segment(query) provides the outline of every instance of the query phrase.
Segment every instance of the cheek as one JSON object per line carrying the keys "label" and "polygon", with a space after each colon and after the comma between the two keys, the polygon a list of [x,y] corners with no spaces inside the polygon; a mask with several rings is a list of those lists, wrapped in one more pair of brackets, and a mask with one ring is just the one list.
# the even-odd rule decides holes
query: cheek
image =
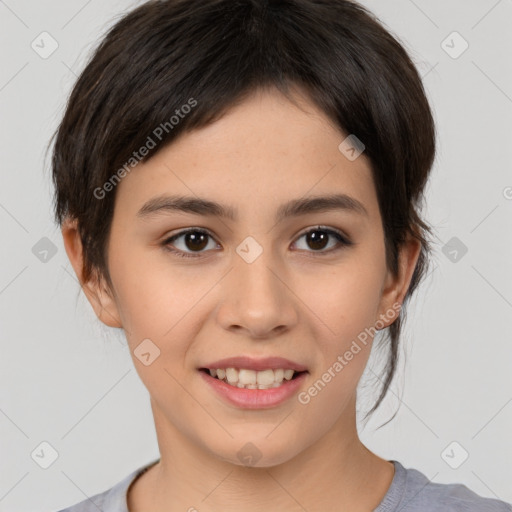
{"label": "cheek", "polygon": [[331,273],[328,279],[316,281],[317,287],[309,289],[307,302],[318,316],[315,321],[318,330],[314,334],[317,353],[319,357],[315,372],[310,384],[298,398],[299,403],[304,407],[303,426],[306,430],[315,428],[321,431],[329,429],[335,422],[347,420],[344,411],[350,410],[350,402],[354,400],[358,383],[367,364],[371,349],[374,333],[373,328],[378,310],[380,283],[377,273],[365,272],[364,267],[353,264],[350,271],[341,268]]}
{"label": "cheek", "polygon": [[148,262],[143,265],[138,264],[135,257],[126,258],[117,266],[115,279],[118,298],[118,307],[134,366],[139,376],[153,398],[160,404],[173,404],[177,409],[187,406],[186,394],[180,384],[185,383],[188,369],[185,364],[192,340],[197,336],[198,323],[193,321],[201,310],[198,300],[205,292],[205,283],[195,287],[189,283],[183,273],[157,268]]}
{"label": "cheek", "polygon": [[135,367],[140,377],[152,395],[156,397],[166,397],[173,403],[183,398],[183,390],[177,382],[184,383],[189,376],[190,363],[194,350],[194,340],[200,337],[200,330],[211,311],[213,305],[208,299],[214,296],[207,293],[220,278],[215,274],[196,271],[191,267],[179,268],[161,256],[150,258],[134,252],[119,258],[111,277],[116,285],[118,309]]}
{"label": "cheek", "polygon": [[131,337],[144,337],[167,338],[173,334],[176,325],[191,312],[200,299],[211,285],[211,279],[204,275],[196,275],[189,269],[181,270],[174,264],[155,252],[150,258],[147,254],[137,254],[135,251],[128,255],[124,254],[116,258],[112,257],[113,262],[111,274],[116,288],[118,309],[124,326]]}
{"label": "cheek", "polygon": [[306,310],[316,318],[315,324],[321,328],[321,332],[317,332],[317,339],[322,340],[329,345],[334,345],[336,349],[342,348],[359,334],[374,325],[377,319],[381,299],[380,295],[384,271],[380,262],[370,258],[365,258],[358,255],[350,258],[330,271],[307,276],[298,276],[296,282],[297,292],[301,297],[305,297]]}

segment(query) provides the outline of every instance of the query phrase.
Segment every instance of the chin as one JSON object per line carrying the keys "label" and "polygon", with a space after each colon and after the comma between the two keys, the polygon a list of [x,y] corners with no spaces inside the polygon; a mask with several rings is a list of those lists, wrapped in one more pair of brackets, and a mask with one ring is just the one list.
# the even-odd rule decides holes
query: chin
{"label": "chin", "polygon": [[219,451],[213,450],[217,457],[224,461],[237,466],[251,468],[267,468],[277,466],[285,463],[291,460],[298,455],[297,446],[291,447],[287,447],[276,438],[273,443],[264,437],[266,433],[259,440],[254,437],[250,441],[248,436],[245,441],[239,440],[234,442],[234,448],[228,451],[224,450],[220,454]]}

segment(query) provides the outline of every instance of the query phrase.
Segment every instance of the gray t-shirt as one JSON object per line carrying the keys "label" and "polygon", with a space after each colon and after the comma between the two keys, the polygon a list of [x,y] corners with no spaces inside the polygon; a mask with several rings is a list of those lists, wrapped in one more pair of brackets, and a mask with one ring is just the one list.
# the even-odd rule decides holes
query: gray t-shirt
{"label": "gray t-shirt", "polygon": [[[415,469],[406,468],[397,461],[391,460],[395,467],[395,474],[387,493],[379,505],[373,512],[512,512],[512,505],[500,500],[481,497],[462,484],[449,484],[433,483],[422,473]],[[135,470],[111,488],[58,512],[129,512],[127,506],[127,491],[131,483],[141,474],[158,462],[158,459]]]}

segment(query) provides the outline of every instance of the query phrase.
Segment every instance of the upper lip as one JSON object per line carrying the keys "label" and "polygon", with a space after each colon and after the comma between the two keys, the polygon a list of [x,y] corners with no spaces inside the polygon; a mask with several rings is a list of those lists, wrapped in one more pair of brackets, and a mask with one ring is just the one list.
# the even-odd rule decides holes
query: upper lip
{"label": "upper lip", "polygon": [[307,367],[296,362],[280,357],[276,357],[254,358],[246,356],[241,356],[235,357],[226,358],[209,363],[201,368],[212,369],[239,368],[257,371],[262,371],[268,369],[291,369],[299,372],[306,371]]}

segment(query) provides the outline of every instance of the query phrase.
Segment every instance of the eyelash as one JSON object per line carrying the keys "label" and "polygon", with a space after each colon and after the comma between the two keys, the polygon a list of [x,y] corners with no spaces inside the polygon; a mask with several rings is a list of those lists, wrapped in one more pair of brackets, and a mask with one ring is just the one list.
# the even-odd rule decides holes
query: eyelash
{"label": "eyelash", "polygon": [[[336,248],[332,248],[326,251],[322,250],[318,251],[305,251],[307,252],[311,252],[320,256],[328,255],[341,249],[347,247],[354,245],[348,238],[341,233],[335,230],[321,226],[316,226],[301,234],[298,238],[299,239],[315,231],[321,231],[330,235],[337,239],[340,245]],[[163,248],[179,258],[197,258],[202,256],[202,252],[196,253],[187,253],[183,251],[170,248],[169,245],[177,239],[190,233],[197,233],[206,235],[214,238],[212,234],[205,230],[200,228],[191,228],[180,232],[166,239],[162,243]]]}

